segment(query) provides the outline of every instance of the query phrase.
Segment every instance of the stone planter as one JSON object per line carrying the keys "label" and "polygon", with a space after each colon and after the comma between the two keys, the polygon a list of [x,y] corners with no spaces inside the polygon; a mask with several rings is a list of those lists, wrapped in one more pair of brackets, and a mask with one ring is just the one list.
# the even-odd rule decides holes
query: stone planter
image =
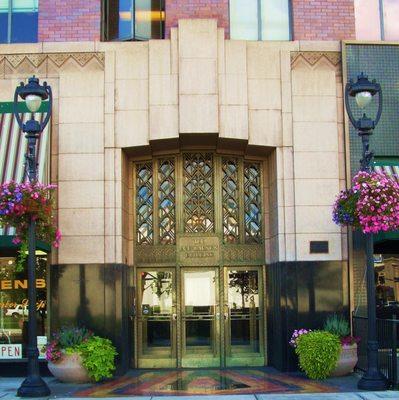
{"label": "stone planter", "polygon": [[355,343],[351,345],[341,345],[341,352],[335,368],[332,372],[330,376],[342,376],[347,375],[353,372],[353,370],[356,365],[358,360],[357,351],[357,344]]}
{"label": "stone planter", "polygon": [[56,378],[62,382],[71,383],[87,383],[91,381],[91,380],[86,370],[83,366],[81,357],[78,353],[74,353],[69,355],[63,355],[60,361],[56,363],[48,362],[48,369],[54,376]]}

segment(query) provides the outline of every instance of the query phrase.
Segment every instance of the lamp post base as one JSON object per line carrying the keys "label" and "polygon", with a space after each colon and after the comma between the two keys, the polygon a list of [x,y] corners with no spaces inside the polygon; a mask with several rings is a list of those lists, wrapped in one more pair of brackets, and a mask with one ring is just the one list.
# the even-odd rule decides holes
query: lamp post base
{"label": "lamp post base", "polygon": [[366,371],[358,383],[358,389],[368,391],[381,391],[386,390],[390,387],[386,378],[381,372],[376,370],[377,371]]}
{"label": "lamp post base", "polygon": [[47,385],[44,381],[40,376],[30,376],[25,379],[22,383],[17,392],[17,397],[45,397],[50,395],[50,390]]}

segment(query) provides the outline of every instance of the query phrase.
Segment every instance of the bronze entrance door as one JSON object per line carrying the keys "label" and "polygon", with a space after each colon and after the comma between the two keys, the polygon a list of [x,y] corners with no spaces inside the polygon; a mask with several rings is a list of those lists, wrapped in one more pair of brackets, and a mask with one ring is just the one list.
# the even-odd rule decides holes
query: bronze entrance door
{"label": "bronze entrance door", "polygon": [[265,365],[265,347],[264,332],[265,328],[264,319],[264,286],[262,270],[260,267],[232,267],[225,269],[225,314],[224,312],[226,353],[225,354],[225,366],[261,366]]}
{"label": "bronze entrance door", "polygon": [[136,354],[136,365],[140,368],[171,368],[180,367],[185,368],[243,366],[258,366],[265,365],[264,314],[264,287],[262,267],[183,267],[179,268],[138,268],[136,272],[137,287],[136,334],[137,341]]}

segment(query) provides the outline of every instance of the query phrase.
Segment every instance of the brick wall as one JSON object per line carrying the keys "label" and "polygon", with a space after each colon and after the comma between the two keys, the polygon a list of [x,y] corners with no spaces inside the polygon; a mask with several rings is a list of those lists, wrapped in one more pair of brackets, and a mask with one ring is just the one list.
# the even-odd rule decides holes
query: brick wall
{"label": "brick wall", "polygon": [[169,38],[170,28],[177,26],[178,20],[188,18],[214,18],[218,20],[218,28],[225,28],[226,36],[227,38],[229,34],[229,0],[166,0],[165,3],[165,15],[166,37]]}
{"label": "brick wall", "polygon": [[354,0],[292,0],[293,16],[293,40],[330,40],[355,39],[355,27],[354,4]]}
{"label": "brick wall", "polygon": [[38,41],[83,41],[100,40],[101,0],[39,0],[39,26]]}

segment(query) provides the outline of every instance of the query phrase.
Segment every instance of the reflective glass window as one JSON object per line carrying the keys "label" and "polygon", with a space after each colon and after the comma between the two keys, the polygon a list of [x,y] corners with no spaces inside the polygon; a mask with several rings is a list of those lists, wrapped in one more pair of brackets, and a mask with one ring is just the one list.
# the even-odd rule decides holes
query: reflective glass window
{"label": "reflective glass window", "polygon": [[231,39],[246,40],[258,40],[258,0],[230,0],[230,35]]}
{"label": "reflective glass window", "polygon": [[399,26],[398,22],[399,14],[399,0],[383,0],[383,7],[384,29],[385,35],[384,39],[390,41],[399,41]]}
{"label": "reflective glass window", "polygon": [[289,5],[287,0],[262,0],[261,5],[261,19],[262,33],[261,31],[262,40],[290,40],[289,17]]}
{"label": "reflective glass window", "polygon": [[[20,359],[27,356],[26,353],[28,342],[28,287],[27,268],[22,268],[16,267],[16,259],[13,257],[0,257],[0,360],[5,360]],[[39,357],[44,359],[45,345],[47,341],[47,283],[46,278],[47,256],[38,256],[36,259],[36,278],[37,300],[36,304],[37,324],[38,346],[40,354]]]}
{"label": "reflective glass window", "polygon": [[288,0],[230,0],[230,34],[232,39],[251,40],[290,40],[290,12]]}
{"label": "reflective glass window", "polygon": [[105,28],[104,36],[105,40],[139,40],[160,39],[164,37],[165,11],[164,0],[108,0],[104,8],[105,18]]}
{"label": "reflective glass window", "polygon": [[24,43],[37,42],[38,34],[38,0],[0,0],[0,43]]}

